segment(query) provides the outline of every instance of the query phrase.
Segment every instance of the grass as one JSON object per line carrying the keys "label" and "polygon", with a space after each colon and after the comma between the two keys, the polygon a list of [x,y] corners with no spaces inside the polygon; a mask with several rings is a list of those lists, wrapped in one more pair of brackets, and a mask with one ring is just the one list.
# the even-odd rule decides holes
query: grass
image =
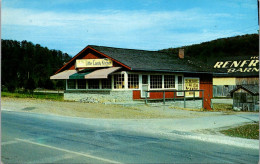
{"label": "grass", "polygon": [[232,128],[225,130],[219,131],[222,133],[229,136],[236,137],[251,139],[259,139],[259,122],[257,123],[251,124],[240,126],[233,128]]}
{"label": "grass", "polygon": [[15,93],[7,92],[1,92],[1,97],[19,98],[27,98],[44,99],[59,101],[63,101],[64,100],[63,98],[63,94],[61,93],[57,94],[59,93],[42,93],[36,92],[33,94],[32,94],[25,92],[13,92]]}
{"label": "grass", "polygon": [[233,111],[232,106],[232,104],[217,103],[213,103],[213,110],[216,111]]}

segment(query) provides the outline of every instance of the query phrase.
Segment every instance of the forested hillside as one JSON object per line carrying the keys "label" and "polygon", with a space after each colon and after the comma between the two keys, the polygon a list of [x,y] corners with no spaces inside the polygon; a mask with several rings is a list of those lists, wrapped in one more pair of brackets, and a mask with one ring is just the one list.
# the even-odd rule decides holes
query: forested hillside
{"label": "forested hillside", "polygon": [[52,89],[63,86],[64,82],[60,81],[59,82],[50,80],[50,76],[54,74],[64,63],[69,61],[72,58],[67,54],[57,50],[50,50],[46,47],[43,47],[38,44],[34,44],[30,42],[26,41],[21,42],[12,40],[1,40],[2,51],[2,58],[1,62],[2,66],[1,78],[2,88],[6,88],[10,91],[14,91],[15,89],[20,88],[30,89],[39,87],[40,88]]}
{"label": "forested hillside", "polygon": [[227,38],[223,38],[211,41],[198,44],[176,48],[174,48],[164,49],[160,51],[171,53],[174,54],[178,54],[178,52],[179,48],[184,48],[186,57],[190,57],[196,60],[200,60],[204,62],[207,62],[212,60],[213,59],[220,59],[223,57],[245,56],[258,56],[259,54],[259,35],[257,34],[251,34],[249,35],[245,35]]}

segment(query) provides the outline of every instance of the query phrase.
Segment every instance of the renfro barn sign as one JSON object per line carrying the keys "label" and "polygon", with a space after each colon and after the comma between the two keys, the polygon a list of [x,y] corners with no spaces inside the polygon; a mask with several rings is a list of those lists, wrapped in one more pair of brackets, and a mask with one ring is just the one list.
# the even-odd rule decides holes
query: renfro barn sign
{"label": "renfro barn sign", "polygon": [[226,69],[227,71],[227,73],[244,72],[259,72],[259,58],[258,56],[254,56],[247,60],[243,60],[225,61],[219,61],[215,63],[214,68],[219,69]]}

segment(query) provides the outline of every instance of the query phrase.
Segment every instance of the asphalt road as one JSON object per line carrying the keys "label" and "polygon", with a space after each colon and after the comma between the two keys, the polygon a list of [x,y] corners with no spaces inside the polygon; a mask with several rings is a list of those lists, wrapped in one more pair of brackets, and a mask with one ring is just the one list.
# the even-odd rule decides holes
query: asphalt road
{"label": "asphalt road", "polygon": [[2,129],[2,150],[1,159],[3,163],[248,163],[257,163],[259,157],[258,150],[226,145],[204,142],[197,140],[187,139],[176,136],[171,139],[166,139],[162,137],[157,137],[146,134],[137,133],[119,130],[115,130],[116,128],[88,125],[86,122],[82,124],[82,117],[78,123],[77,118],[18,112],[14,112],[2,111],[1,115]]}

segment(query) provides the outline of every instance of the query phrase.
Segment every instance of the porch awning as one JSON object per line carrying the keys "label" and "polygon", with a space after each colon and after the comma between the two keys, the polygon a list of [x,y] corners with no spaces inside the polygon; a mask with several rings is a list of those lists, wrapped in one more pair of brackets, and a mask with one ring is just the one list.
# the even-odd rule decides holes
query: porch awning
{"label": "porch awning", "polygon": [[69,79],[104,79],[108,78],[108,75],[120,69],[122,67],[109,67],[111,68],[95,69],[85,69],[76,73],[73,74],[69,76]]}
{"label": "porch awning", "polygon": [[76,73],[78,71],[74,70],[66,70],[62,72],[61,72],[50,77],[50,79],[54,80],[55,78],[55,80],[64,79],[69,79],[69,76]]}
{"label": "porch awning", "polygon": [[85,79],[85,75],[89,74],[96,70],[97,69],[86,69],[82,70],[73,74],[69,76],[69,79]]}
{"label": "porch awning", "polygon": [[121,68],[123,67],[111,67],[109,68],[98,69],[90,73],[85,75],[85,79],[104,79],[108,78],[108,75],[120,69]]}

